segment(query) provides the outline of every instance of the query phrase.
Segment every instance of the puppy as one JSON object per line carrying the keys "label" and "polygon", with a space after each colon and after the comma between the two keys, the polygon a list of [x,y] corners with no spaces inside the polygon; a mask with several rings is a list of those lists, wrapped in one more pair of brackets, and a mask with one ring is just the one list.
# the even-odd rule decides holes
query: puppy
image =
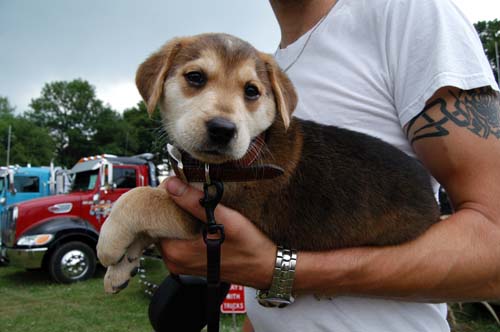
{"label": "puppy", "polygon": [[[159,106],[164,127],[172,144],[194,159],[212,165],[236,164],[254,150],[255,139],[260,136],[263,146],[253,154],[253,165],[275,165],[283,170],[283,174],[275,179],[226,183],[222,202],[245,215],[276,243],[300,250],[326,250],[356,246],[381,246],[397,244],[414,239],[439,220],[439,212],[427,173],[418,162],[392,146],[380,140],[357,132],[293,118],[292,114],[298,99],[291,83],[270,55],[261,53],[242,40],[225,34],[204,34],[191,37],[174,39],[148,58],[137,70],[136,83],[150,114]],[[117,292],[126,286],[131,274],[137,268],[143,248],[161,238],[189,239],[200,233],[201,223],[175,205],[165,190],[140,186],[123,195],[115,204],[101,231],[97,248],[99,261],[109,268],[105,277],[105,291]]]}

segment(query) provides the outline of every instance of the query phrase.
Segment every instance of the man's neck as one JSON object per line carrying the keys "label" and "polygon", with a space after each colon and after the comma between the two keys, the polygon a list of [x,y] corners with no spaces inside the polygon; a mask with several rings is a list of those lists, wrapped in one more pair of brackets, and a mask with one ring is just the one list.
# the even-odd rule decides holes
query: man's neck
{"label": "man's neck", "polygon": [[329,11],[335,4],[338,0],[269,0],[281,29],[281,37],[280,48],[284,48],[286,47],[295,41],[319,22]]}

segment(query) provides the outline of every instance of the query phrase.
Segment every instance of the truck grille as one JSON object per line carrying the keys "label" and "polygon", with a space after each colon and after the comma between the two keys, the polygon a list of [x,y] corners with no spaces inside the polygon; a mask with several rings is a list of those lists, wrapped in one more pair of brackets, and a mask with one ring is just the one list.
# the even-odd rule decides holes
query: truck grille
{"label": "truck grille", "polygon": [[11,247],[14,245],[16,225],[16,221],[14,218],[14,206],[10,206],[2,215],[1,225],[0,229],[2,233],[2,244],[6,246]]}

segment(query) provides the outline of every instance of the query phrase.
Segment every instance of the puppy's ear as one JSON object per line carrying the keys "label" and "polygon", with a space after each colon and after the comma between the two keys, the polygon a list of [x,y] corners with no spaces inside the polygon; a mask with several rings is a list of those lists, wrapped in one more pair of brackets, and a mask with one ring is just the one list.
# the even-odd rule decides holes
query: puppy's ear
{"label": "puppy's ear", "polygon": [[182,46],[182,38],[177,38],[167,43],[158,51],[149,56],[139,67],[136,74],[136,83],[138,90],[147,106],[148,114],[152,115],[160,99],[163,92],[163,86],[169,70],[177,54]]}
{"label": "puppy's ear", "polygon": [[261,57],[266,64],[266,68],[276,103],[278,112],[281,116],[286,129],[289,127],[291,116],[297,104],[298,98],[293,85],[285,73],[280,68],[272,56],[261,53]]}

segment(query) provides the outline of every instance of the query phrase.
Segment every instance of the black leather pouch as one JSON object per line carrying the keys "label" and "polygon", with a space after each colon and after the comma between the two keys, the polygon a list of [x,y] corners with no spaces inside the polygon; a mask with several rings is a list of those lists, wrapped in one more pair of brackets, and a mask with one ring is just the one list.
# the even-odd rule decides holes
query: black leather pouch
{"label": "black leather pouch", "polygon": [[[155,332],[179,331],[186,332],[199,332],[207,325],[207,282],[205,278],[193,276],[179,275],[169,275],[159,286],[152,298],[149,307],[149,318]],[[218,307],[222,304],[230,288],[230,284],[225,283],[221,283],[219,295],[219,299]]]}

